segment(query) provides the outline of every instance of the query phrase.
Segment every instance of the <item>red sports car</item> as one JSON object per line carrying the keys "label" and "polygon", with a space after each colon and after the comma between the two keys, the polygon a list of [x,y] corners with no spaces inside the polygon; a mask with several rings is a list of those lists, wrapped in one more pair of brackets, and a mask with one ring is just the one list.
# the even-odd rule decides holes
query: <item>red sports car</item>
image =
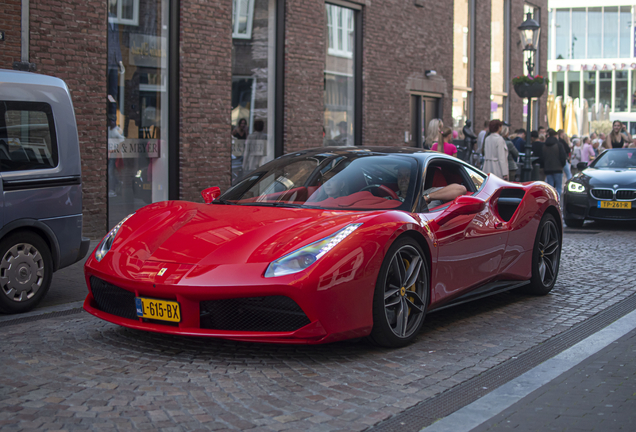
{"label": "red sports car", "polygon": [[553,288],[559,268],[562,234],[561,214],[555,190],[541,182],[521,184],[506,182],[442,153],[406,148],[329,148],[300,151],[279,158],[258,169],[221,195],[218,187],[203,190],[205,204],[181,201],[160,202],[143,207],[113,228],[86,262],[85,271],[89,292],[83,308],[97,317],[126,327],[163,333],[279,343],[322,343],[366,336],[379,345],[395,347],[407,344],[417,336],[427,312],[515,288],[543,296]]}

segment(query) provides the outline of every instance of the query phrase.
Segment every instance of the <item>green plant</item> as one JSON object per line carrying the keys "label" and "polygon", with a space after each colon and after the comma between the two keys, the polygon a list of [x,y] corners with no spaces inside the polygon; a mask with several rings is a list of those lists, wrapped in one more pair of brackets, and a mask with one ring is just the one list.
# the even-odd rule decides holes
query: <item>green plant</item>
{"label": "green plant", "polygon": [[530,85],[535,84],[549,84],[549,79],[539,75],[533,76],[535,77],[522,75],[523,76],[518,76],[512,79],[512,85],[519,85],[526,84]]}

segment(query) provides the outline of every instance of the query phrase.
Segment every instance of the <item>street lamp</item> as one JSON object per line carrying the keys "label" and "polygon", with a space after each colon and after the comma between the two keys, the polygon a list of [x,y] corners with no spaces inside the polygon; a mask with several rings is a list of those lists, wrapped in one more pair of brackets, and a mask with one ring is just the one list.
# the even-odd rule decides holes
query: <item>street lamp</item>
{"label": "street lamp", "polygon": [[[531,76],[534,69],[534,54],[537,49],[540,32],[540,26],[538,22],[532,18],[532,13],[528,12],[525,21],[518,27],[521,39],[522,49],[529,52],[528,58],[526,64],[528,71],[528,75]],[[525,152],[524,163],[521,178],[522,181],[530,181],[532,169],[531,160],[532,149],[531,138],[531,95],[527,96],[527,119]]]}

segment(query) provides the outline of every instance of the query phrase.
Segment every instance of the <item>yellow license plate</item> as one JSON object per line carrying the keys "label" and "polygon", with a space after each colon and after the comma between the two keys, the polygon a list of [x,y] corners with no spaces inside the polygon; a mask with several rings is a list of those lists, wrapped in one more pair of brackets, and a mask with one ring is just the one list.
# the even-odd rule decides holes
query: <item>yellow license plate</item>
{"label": "yellow license plate", "polygon": [[611,201],[599,201],[598,204],[598,208],[617,209],[631,209],[632,207],[632,202],[630,201],[625,202]]}
{"label": "yellow license plate", "polygon": [[144,190],[151,190],[151,186],[153,186],[149,183],[145,183],[145,185],[144,183],[142,187],[143,189]]}
{"label": "yellow license plate", "polygon": [[174,322],[181,322],[180,304],[176,302],[154,299],[137,297],[135,299],[137,315],[143,318]]}

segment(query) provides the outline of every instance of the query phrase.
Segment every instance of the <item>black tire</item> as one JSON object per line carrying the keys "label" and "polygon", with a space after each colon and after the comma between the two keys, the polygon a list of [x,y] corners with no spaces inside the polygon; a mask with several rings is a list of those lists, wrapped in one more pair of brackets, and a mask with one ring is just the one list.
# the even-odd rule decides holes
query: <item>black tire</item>
{"label": "black tire", "polygon": [[535,239],[532,257],[532,276],[530,285],[523,288],[524,292],[534,295],[547,295],[552,289],[557,279],[560,261],[561,249],[561,232],[555,219],[551,214],[545,213],[539,225]]}
{"label": "black tire", "polygon": [[429,290],[429,272],[426,258],[420,246],[412,239],[408,237],[402,237],[395,241],[389,250],[382,264],[375,287],[373,305],[373,328],[369,337],[370,341],[378,345],[386,347],[401,347],[409,344],[416,338],[423,324],[427,309]]}
{"label": "black tire", "polygon": [[45,296],[50,286],[53,270],[53,264],[50,250],[45,241],[34,233],[21,231],[10,235],[0,242],[0,312],[10,314],[26,312],[34,308]]}
{"label": "black tire", "polygon": [[564,221],[566,225],[567,226],[571,228],[580,228],[582,227],[584,223],[584,219],[573,219],[565,218]]}

